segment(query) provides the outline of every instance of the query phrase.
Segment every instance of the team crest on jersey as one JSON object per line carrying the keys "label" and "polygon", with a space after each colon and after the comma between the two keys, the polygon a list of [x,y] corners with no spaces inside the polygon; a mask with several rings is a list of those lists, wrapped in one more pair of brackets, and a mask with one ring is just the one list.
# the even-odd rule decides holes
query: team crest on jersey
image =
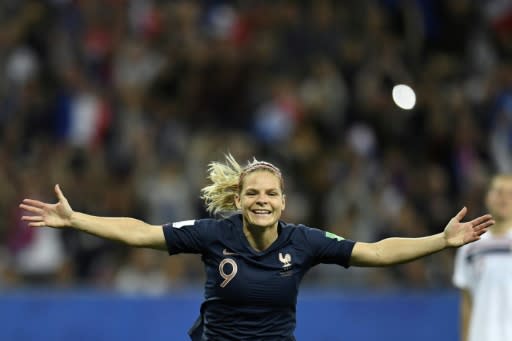
{"label": "team crest on jersey", "polygon": [[284,269],[291,267],[292,263],[291,265],[292,258],[290,254],[288,253],[287,252],[284,256],[280,251],[279,256],[279,260],[282,264],[283,262],[283,268],[286,268]]}

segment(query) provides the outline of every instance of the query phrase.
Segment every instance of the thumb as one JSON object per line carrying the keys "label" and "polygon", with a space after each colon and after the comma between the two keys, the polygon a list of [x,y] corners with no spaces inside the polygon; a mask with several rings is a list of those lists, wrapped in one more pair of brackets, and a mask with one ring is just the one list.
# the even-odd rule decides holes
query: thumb
{"label": "thumb", "polygon": [[60,200],[58,201],[64,201],[66,200],[60,188],[59,184],[56,184],[54,188],[56,194],[58,199]]}
{"label": "thumb", "polygon": [[455,217],[459,222],[463,219],[467,212],[467,208],[464,206],[457,214]]}

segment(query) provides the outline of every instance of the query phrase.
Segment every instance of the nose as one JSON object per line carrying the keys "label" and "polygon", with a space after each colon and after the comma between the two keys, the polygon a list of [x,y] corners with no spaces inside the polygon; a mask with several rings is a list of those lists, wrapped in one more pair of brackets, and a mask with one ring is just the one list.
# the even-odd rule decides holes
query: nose
{"label": "nose", "polygon": [[262,205],[269,201],[268,200],[266,195],[262,194],[263,195],[259,195],[256,200],[256,203]]}

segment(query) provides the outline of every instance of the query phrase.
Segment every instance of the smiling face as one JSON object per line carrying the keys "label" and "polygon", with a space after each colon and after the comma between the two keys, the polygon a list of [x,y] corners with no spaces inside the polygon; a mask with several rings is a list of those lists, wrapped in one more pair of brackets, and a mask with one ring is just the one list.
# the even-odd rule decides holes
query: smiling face
{"label": "smiling face", "polygon": [[235,203],[238,209],[242,210],[245,225],[249,227],[277,227],[277,223],[285,206],[285,199],[282,191],[281,180],[277,175],[266,169],[261,169],[249,173],[245,175],[241,184],[240,192],[235,198]]}

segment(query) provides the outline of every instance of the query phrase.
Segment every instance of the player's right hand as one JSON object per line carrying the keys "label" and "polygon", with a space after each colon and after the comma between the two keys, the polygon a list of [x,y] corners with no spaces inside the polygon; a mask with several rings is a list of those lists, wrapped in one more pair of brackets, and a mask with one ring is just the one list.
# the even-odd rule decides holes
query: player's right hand
{"label": "player's right hand", "polygon": [[30,227],[43,227],[45,226],[57,228],[63,228],[71,226],[71,219],[73,211],[67,200],[63,194],[58,184],[54,188],[57,197],[59,201],[55,204],[50,204],[31,199],[24,199],[19,207],[32,214],[29,215],[23,215],[20,220],[27,221]]}

